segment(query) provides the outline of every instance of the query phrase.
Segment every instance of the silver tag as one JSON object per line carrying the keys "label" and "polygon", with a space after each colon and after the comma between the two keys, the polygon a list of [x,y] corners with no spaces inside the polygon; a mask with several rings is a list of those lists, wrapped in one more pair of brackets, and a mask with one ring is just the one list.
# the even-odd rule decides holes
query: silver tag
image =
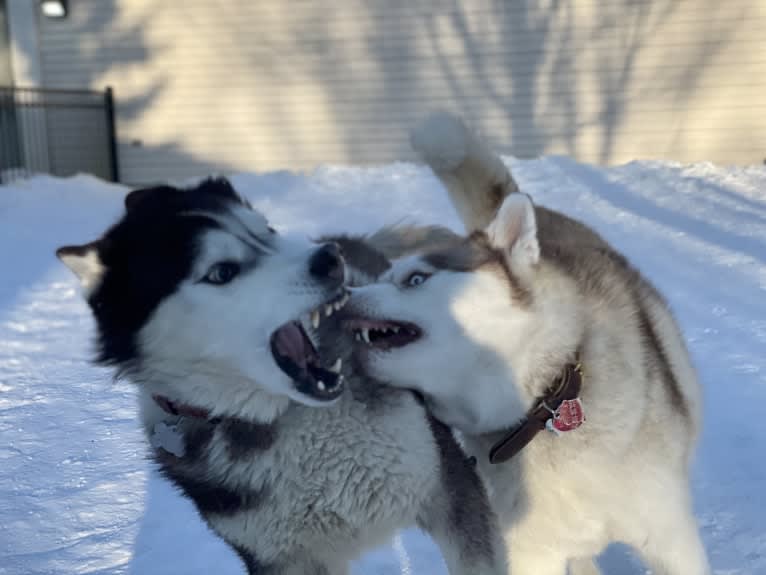
{"label": "silver tag", "polygon": [[183,435],[178,428],[177,424],[169,425],[162,420],[154,425],[153,431],[149,441],[154,448],[160,448],[180,458],[184,456],[185,450]]}

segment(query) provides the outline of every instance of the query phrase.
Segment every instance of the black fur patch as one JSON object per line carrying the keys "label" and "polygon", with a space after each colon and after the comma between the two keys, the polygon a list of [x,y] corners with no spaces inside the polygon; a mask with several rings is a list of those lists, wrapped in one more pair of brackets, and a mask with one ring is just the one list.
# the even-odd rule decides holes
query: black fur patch
{"label": "black fur patch", "polygon": [[182,490],[186,496],[192,500],[202,515],[207,518],[211,516],[232,516],[240,512],[253,510],[260,506],[264,499],[264,494],[259,491],[244,489],[236,491],[211,480],[206,481],[202,473],[194,475],[194,466],[187,470],[171,465],[164,465],[162,469],[163,474]]}
{"label": "black fur patch", "polygon": [[202,422],[191,426],[184,430],[183,436],[184,440],[184,460],[194,462],[202,458],[214,434],[214,426],[207,422]]}
{"label": "black fur patch", "polygon": [[276,438],[276,431],[273,425],[255,423],[239,419],[231,418],[223,421],[219,426],[227,441],[227,449],[231,459],[239,459],[253,457],[256,453],[268,450],[273,444]]}
{"label": "black fur patch", "polygon": [[191,211],[224,212],[233,203],[244,206],[243,202],[225,179],[207,179],[194,188],[184,190],[166,186],[136,190],[127,196],[125,202],[128,208],[122,218],[94,243],[105,271],[101,282],[89,299],[99,330],[99,351],[97,361],[103,364],[124,366],[136,358],[136,334],[160,302],[174,292],[179,283],[189,274],[196,252],[196,240],[204,230],[218,227],[217,222],[203,216],[180,216]]}

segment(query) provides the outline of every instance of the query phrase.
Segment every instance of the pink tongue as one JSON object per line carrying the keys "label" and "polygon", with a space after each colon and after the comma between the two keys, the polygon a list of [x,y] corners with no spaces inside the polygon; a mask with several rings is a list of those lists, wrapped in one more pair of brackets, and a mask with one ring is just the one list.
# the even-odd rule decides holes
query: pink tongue
{"label": "pink tongue", "polygon": [[299,327],[295,323],[291,323],[278,330],[275,341],[276,348],[279,353],[290,358],[302,368],[306,368],[306,358],[308,354],[305,345],[304,337]]}

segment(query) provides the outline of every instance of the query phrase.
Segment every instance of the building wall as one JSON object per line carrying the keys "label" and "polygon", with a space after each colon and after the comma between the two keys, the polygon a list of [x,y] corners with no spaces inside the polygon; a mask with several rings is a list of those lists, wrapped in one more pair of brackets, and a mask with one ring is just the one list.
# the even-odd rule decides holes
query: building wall
{"label": "building wall", "polygon": [[505,1],[377,0],[246,0],[169,2],[161,0],[70,0],[70,16],[64,20],[40,19],[40,57],[44,84],[55,87],[114,87],[117,99],[121,168],[125,181],[140,182],[195,176],[212,170],[306,168],[322,163],[369,163],[411,158],[406,130],[429,109],[440,107],[461,111],[505,153],[526,157],[544,154],[567,154],[588,162],[609,164],[649,158],[728,163],[761,163],[766,155],[766,3],[762,0],[582,0]]}
{"label": "building wall", "polygon": [[10,41],[7,24],[5,0],[0,0],[0,86],[9,86],[13,84],[13,76],[11,64]]}

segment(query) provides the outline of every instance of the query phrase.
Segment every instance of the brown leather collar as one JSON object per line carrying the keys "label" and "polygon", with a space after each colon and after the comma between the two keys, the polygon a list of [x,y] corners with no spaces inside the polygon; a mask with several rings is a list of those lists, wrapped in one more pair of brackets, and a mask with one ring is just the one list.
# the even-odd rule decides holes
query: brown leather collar
{"label": "brown leather collar", "polygon": [[528,445],[537,434],[546,428],[546,424],[551,418],[553,413],[567,400],[574,400],[579,396],[582,384],[583,375],[582,366],[579,362],[566,365],[560,378],[549,388],[549,392],[538,400],[528,412],[525,418],[511,429],[498,441],[492,447],[489,454],[489,461],[493,464],[502,463],[512,458]]}

